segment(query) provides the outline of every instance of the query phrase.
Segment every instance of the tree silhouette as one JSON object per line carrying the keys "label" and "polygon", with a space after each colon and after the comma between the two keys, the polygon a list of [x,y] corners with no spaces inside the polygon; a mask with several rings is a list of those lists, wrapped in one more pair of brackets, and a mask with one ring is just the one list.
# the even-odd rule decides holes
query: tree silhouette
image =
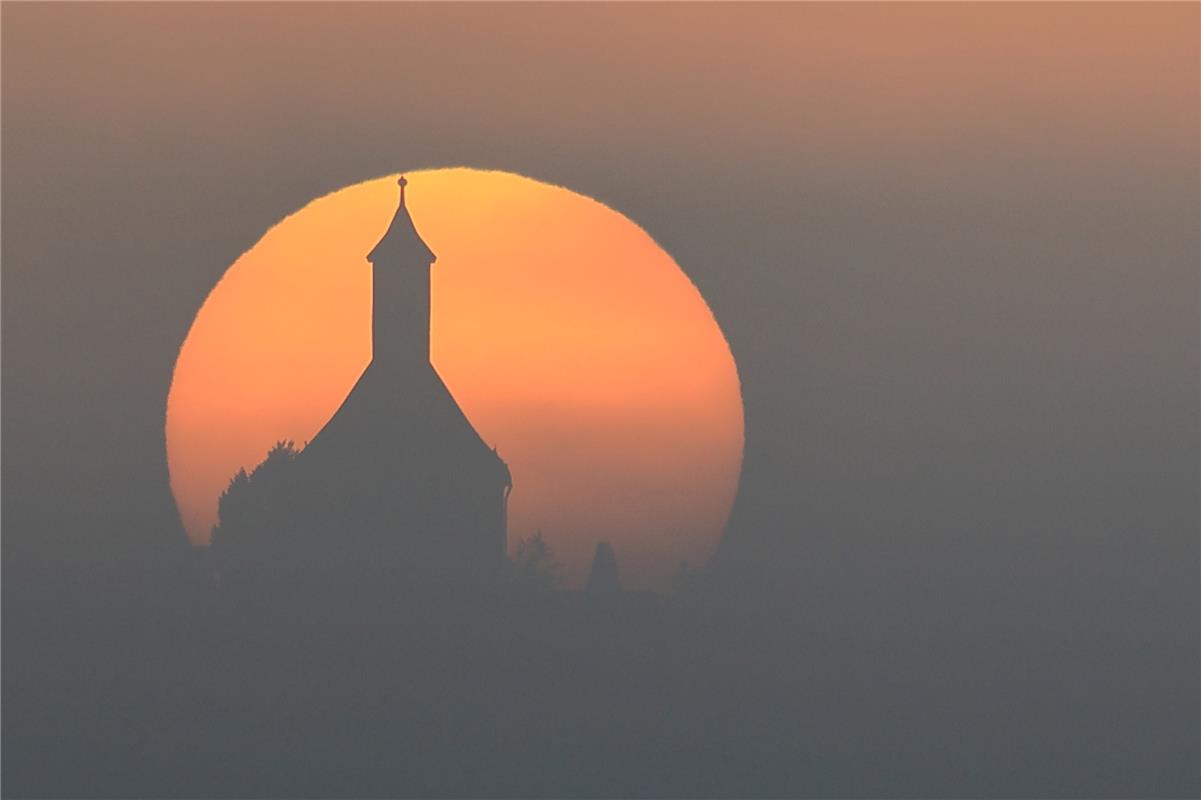
{"label": "tree silhouette", "polygon": [[675,602],[687,605],[695,602],[699,592],[701,583],[701,575],[689,565],[688,561],[682,560],[679,565],[671,580],[671,595]]}
{"label": "tree silhouette", "polygon": [[560,582],[560,566],[555,560],[550,546],[544,541],[543,534],[539,531],[531,536],[519,541],[511,559],[514,582],[518,588],[529,591],[551,591],[557,588]]}
{"label": "tree silhouette", "polygon": [[609,542],[599,542],[596,547],[594,557],[585,588],[588,593],[597,596],[611,596],[621,593],[621,588],[615,552]]}
{"label": "tree silhouette", "polygon": [[273,557],[285,548],[290,516],[293,510],[290,495],[290,478],[298,452],[293,441],[281,440],[267,453],[266,458],[248,474],[243,468],[236,474],[218,500],[218,524],[214,526],[210,545],[214,564],[222,590],[244,596],[253,592],[256,583],[270,566]]}

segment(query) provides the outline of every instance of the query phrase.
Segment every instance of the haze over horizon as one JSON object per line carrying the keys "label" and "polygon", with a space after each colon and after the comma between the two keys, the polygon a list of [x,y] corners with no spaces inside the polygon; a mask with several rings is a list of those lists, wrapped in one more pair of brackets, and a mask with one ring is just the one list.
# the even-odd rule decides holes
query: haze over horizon
{"label": "haze over horizon", "polygon": [[[2,88],[4,791],[25,796],[179,796],[202,789],[244,797],[252,760],[223,777],[202,759],[234,758],[226,732],[257,730],[237,709],[240,665],[193,661],[189,635],[220,637],[185,585],[187,542],[169,490],[163,424],[173,364],[198,309],[225,269],[283,217],[335,189],[404,170],[464,165],[512,172],[585,194],[633,219],[680,265],[710,307],[737,364],[746,421],[744,466],[730,524],[706,575],[705,611],[688,620],[682,651],[648,621],[605,658],[601,641],[571,639],[545,663],[498,644],[458,660],[465,675],[487,652],[519,674],[529,664],[554,702],[541,706],[504,694],[561,771],[508,771],[531,752],[490,748],[509,717],[468,715],[470,753],[492,753],[512,795],[634,792],[659,796],[1197,796],[1201,657],[1199,453],[1201,184],[1201,11],[1196,4],[295,4],[3,4]],[[282,796],[308,778],[336,794],[338,764],[385,764],[355,731],[389,731],[364,697],[356,728],[328,728],[328,759],[298,757],[279,736],[259,795]],[[269,704],[281,731],[337,706]],[[417,747],[396,763],[430,777],[456,766]],[[460,795],[488,785],[484,766],[463,772]],[[594,696],[563,680],[559,669],[586,669]],[[357,795],[391,793],[365,766]],[[380,681],[403,651],[366,664]],[[524,626],[495,627],[516,640],[543,644]],[[342,640],[323,634],[307,644],[336,651]],[[641,751],[631,719],[652,726]],[[454,645],[437,629],[428,652]],[[646,718],[610,696],[656,710]]]}

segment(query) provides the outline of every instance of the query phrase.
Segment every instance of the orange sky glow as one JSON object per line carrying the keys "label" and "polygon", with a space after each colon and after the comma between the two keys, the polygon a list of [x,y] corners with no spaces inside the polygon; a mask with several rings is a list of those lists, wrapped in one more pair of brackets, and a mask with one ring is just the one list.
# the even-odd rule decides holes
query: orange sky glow
{"label": "orange sky glow", "polygon": [[[668,254],[632,221],[588,197],[513,174],[464,169],[409,172],[408,205],[419,231],[438,257],[432,273],[431,360],[478,431],[508,461],[514,477],[509,519],[509,544],[540,529],[555,551],[568,586],[581,584],[597,540],[613,543],[625,579],[633,585],[662,586],[683,560],[700,567],[721,537],[736,492],[743,451],[743,412],[737,371],[728,344],[701,295]],[[172,490],[190,539],[199,545],[208,541],[219,495],[237,469],[256,465],[276,440],[309,441],[331,416],[370,359],[371,270],[364,257],[385,230],[398,200],[394,175],[347,187],[312,202],[271,229],[228,269],[199,312],[179,354],[167,403],[166,440]]]}

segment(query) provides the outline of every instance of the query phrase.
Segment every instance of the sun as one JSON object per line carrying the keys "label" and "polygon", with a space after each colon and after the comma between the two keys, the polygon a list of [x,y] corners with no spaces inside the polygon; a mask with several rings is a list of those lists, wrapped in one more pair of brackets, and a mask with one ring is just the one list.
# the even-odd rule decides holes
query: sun
{"label": "sun", "polygon": [[[723,533],[736,493],[743,452],[743,409],[736,365],[725,337],[700,293],[670,256],[630,219],[583,194],[511,173],[456,168],[408,172],[407,202],[417,229],[439,258],[432,269],[431,361],[478,432],[510,465],[514,484],[509,507],[509,544],[540,531],[552,548],[568,586],[581,585],[597,542],[608,541],[616,551],[623,581],[630,586],[661,587],[683,562],[700,567]],[[277,224],[230,266],[198,312],[178,356],[168,397],[165,431],[171,487],[190,540],[207,543],[221,492],[237,469],[256,465],[275,441],[288,438],[302,447],[330,418],[371,358],[371,281],[366,255],[387,226],[396,206],[396,175],[351,185],[313,201]]]}

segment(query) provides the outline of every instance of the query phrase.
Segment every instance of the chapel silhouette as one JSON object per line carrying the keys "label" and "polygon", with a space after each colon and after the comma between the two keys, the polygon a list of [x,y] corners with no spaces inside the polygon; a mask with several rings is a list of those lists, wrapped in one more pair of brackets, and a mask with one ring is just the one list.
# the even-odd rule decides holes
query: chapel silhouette
{"label": "chapel silhouette", "polygon": [[[366,257],[372,271],[372,359],[332,418],[293,460],[269,501],[283,518],[256,557],[242,542],[232,542],[223,560],[230,572],[255,564],[245,578],[265,592],[268,584],[287,591],[332,589],[349,596],[370,597],[410,588],[459,592],[494,583],[506,565],[506,507],[512,479],[506,464],[476,431],[430,362],[430,275],[436,256],[418,234],[405,202],[406,178],[399,178],[399,205],[384,235]],[[242,537],[263,536],[258,531],[246,531]]]}

